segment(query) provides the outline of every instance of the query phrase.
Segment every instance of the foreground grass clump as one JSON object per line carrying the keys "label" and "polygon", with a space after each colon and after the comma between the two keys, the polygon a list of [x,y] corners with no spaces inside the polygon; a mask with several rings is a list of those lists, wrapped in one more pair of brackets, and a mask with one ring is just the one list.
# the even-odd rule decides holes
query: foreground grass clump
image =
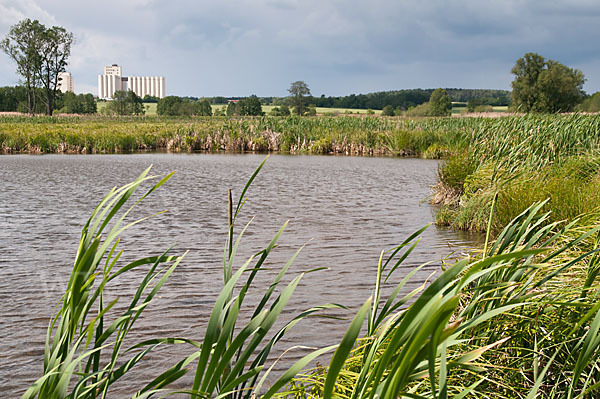
{"label": "foreground grass clump", "polygon": [[[429,345],[420,348],[409,358],[420,365],[400,375],[398,367],[407,364],[407,355],[427,323],[436,313],[422,303],[430,288],[438,283],[440,279],[435,281],[406,309],[388,317],[387,322],[372,329],[369,322],[367,334],[356,342],[342,366],[335,387],[336,396],[348,398],[403,397],[421,398],[449,397],[533,398],[538,397],[563,398],[596,397],[600,391],[600,375],[597,356],[600,348],[600,287],[596,281],[600,270],[598,251],[600,225],[586,226],[573,222],[562,228],[548,221],[548,214],[541,214],[542,203],[531,207],[506,226],[494,244],[482,252],[479,259],[460,260],[439,278],[449,278],[446,274],[466,262],[471,264],[455,276],[462,289],[448,292],[458,297],[458,301],[446,326],[438,337],[450,336],[437,350],[441,355],[435,368],[426,360],[427,351],[436,340],[436,334],[427,337]],[[297,377],[280,396],[300,398],[327,397],[326,389],[333,362],[329,367],[319,367]],[[386,393],[385,388],[401,381],[399,390]],[[417,329],[413,336],[407,328],[411,322]],[[420,311],[427,316],[423,319],[414,316]],[[443,288],[448,290],[454,285],[450,283]]]}
{"label": "foreground grass clump", "polygon": [[[180,394],[195,398],[269,398],[275,396],[373,398],[428,398],[463,397],[469,394],[490,397],[533,397],[542,394],[552,397],[583,397],[596,393],[600,385],[600,365],[596,357],[600,343],[600,287],[596,281],[600,270],[598,251],[600,226],[587,226],[575,221],[565,226],[549,222],[547,213],[539,213],[546,203],[531,206],[509,224],[493,243],[487,242],[480,256],[463,258],[445,266],[438,277],[407,293],[403,287],[420,268],[415,268],[397,282],[395,275],[417,245],[422,228],[396,247],[381,253],[372,295],[354,315],[342,340],[336,345],[315,350],[299,360],[271,384],[265,383],[271,370],[269,354],[282,337],[302,319],[340,305],[317,305],[288,320],[279,330],[272,329],[303,275],[296,276],[286,287],[278,287],[298,252],[283,267],[255,305],[244,304],[250,286],[285,229],[285,224],[265,247],[236,270],[233,265],[245,228],[235,237],[234,227],[249,188],[265,161],[262,162],[242,191],[236,205],[229,197],[228,235],[223,258],[224,287],[216,299],[202,337],[158,337],[123,348],[125,338],[133,330],[134,324],[182,259],[163,253],[120,266],[119,233],[137,222],[123,225],[130,210],[120,211],[140,186],[152,179],[146,170],[137,180],[121,188],[111,190],[84,227],[75,265],[59,310],[49,326],[42,377],[22,396],[26,398],[83,398],[110,397],[113,384],[126,376],[159,345],[186,345],[190,354],[174,361],[173,366],[150,377],[130,395],[141,398]],[[116,307],[116,300],[105,304],[104,289],[121,274],[140,272],[140,283],[128,306]],[[322,354],[334,352],[328,365],[313,372],[300,372]],[[169,387],[189,372],[195,378],[188,388],[174,390]],[[136,203],[145,199],[168,180],[170,175],[152,185]],[[239,325],[242,308],[252,313],[244,325]],[[384,297],[383,286],[393,284],[390,295]]]}

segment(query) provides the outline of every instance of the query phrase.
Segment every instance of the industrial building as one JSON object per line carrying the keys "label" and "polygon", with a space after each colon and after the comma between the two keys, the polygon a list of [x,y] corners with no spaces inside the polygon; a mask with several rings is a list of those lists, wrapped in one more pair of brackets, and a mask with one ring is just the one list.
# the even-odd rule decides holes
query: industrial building
{"label": "industrial building", "polygon": [[98,98],[111,99],[116,91],[122,91],[131,90],[137,95],[142,98],[147,95],[159,98],[165,98],[165,77],[153,76],[131,76],[123,77],[121,67],[116,64],[104,67],[104,75],[98,75]]}
{"label": "industrial building", "polygon": [[58,88],[61,92],[66,93],[67,91],[74,92],[74,87],[73,78],[70,72],[61,72],[58,76]]}

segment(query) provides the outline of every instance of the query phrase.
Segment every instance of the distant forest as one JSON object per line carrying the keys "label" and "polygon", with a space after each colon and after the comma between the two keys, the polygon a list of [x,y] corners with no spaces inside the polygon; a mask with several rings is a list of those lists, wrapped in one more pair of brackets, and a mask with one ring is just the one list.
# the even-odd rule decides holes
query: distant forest
{"label": "distant forest", "polygon": [[[427,102],[435,89],[405,89],[401,90],[380,92],[365,94],[353,94],[346,96],[335,97],[322,95],[319,97],[312,97],[310,103],[317,107],[332,108],[344,108],[367,109],[382,110],[386,105],[390,105],[394,108],[408,109]],[[511,92],[506,90],[478,89],[465,89],[447,88],[446,90],[453,102],[467,102],[473,99],[477,99],[479,104],[483,105],[500,106],[506,106],[510,105]],[[263,104],[282,105],[286,103],[287,97],[259,97]],[[226,104],[228,100],[237,100],[244,97],[213,97],[208,100],[214,104]]]}
{"label": "distant forest", "polygon": [[[370,93],[366,94],[354,94],[336,97],[322,95],[318,97],[310,97],[310,104],[320,107],[329,108],[347,108],[380,110],[389,104],[395,109],[399,108],[406,110],[428,101],[434,89],[406,89],[402,90]],[[446,89],[453,102],[467,102],[476,98],[479,105],[501,106],[510,104],[511,91],[502,90],[480,89],[459,89],[452,88]],[[26,112],[27,96],[25,88],[21,86],[14,87],[0,87],[0,111],[17,111]],[[287,105],[289,97],[258,97],[263,105]],[[246,97],[219,97],[206,97],[211,104],[227,104],[229,100],[239,100]],[[67,98],[62,93],[58,93],[57,104],[57,109],[60,109]],[[37,112],[43,112],[41,100],[37,105]],[[158,99],[144,98],[149,102],[158,101]],[[198,101],[199,97],[184,97]],[[81,94],[76,99],[80,100]]]}

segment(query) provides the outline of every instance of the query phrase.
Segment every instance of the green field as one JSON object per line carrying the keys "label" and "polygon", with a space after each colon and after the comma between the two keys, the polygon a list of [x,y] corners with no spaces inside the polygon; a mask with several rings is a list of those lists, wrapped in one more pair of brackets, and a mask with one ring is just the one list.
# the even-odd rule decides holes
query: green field
{"label": "green field", "polygon": [[[156,109],[157,107],[157,103],[144,103],[145,115],[150,116],[157,115]],[[108,101],[98,101],[97,104],[97,109],[98,113],[101,113],[104,108],[108,105]]]}
{"label": "green field", "polygon": [[[323,115],[331,115],[354,114],[361,114],[366,115],[368,110],[364,109],[360,109],[338,108],[330,108],[316,107],[317,114]],[[268,115],[276,106],[272,105],[263,105],[262,108],[263,112]],[[227,106],[225,105],[211,105],[213,113],[218,109],[222,109],[226,110]],[[373,110],[376,115],[381,114],[382,110]]]}
{"label": "green field", "polygon": [[[364,109],[359,109],[337,108],[325,108],[317,107],[317,113],[323,115],[332,115],[355,114],[359,114],[366,115],[368,110]],[[143,103],[146,111],[145,115],[150,116],[157,115],[156,111],[157,103]],[[108,103],[109,102],[101,101],[97,103],[97,108],[99,113],[105,108]],[[213,113],[218,109],[222,109],[226,111],[227,106],[219,104],[214,104],[210,106],[212,107]],[[275,106],[269,105],[262,105],[263,112],[268,115]],[[381,114],[381,110],[373,110],[375,115]]]}
{"label": "green field", "polygon": [[[467,103],[465,102],[453,102],[452,114],[455,115],[459,114],[464,113],[467,111],[466,107]],[[508,106],[492,106],[492,112],[497,113],[503,113],[508,112]]]}

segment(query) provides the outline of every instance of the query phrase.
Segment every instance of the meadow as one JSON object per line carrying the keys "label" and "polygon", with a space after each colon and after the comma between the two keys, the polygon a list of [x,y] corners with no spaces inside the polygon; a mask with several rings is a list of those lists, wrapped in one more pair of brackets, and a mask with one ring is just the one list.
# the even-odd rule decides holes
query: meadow
{"label": "meadow", "polygon": [[[369,110],[365,109],[345,108],[334,108],[316,107],[317,114],[323,116],[334,116],[354,114],[357,115],[369,115]],[[156,110],[157,104],[155,103],[144,103],[145,115],[148,116],[156,116],[157,114]],[[465,112],[466,103],[454,103],[452,110],[452,115],[458,115]],[[492,106],[488,112],[503,113],[508,112],[508,106]],[[212,104],[211,106],[213,113],[221,111],[226,113],[227,105],[217,104]],[[267,115],[277,106],[273,105],[262,105],[263,112]],[[106,106],[108,102],[102,101],[97,103],[98,112],[101,113]],[[382,111],[380,110],[372,110],[372,115],[381,115]]]}
{"label": "meadow", "polygon": [[[331,115],[358,114],[367,115],[367,109],[338,108],[329,108],[317,107],[316,110],[318,115]],[[157,115],[156,108],[158,103],[144,103],[145,113],[146,116],[153,116]],[[221,111],[225,112],[227,108],[227,105],[215,104],[211,104],[213,114],[217,111]],[[261,110],[267,115],[277,106],[271,105],[263,105]],[[101,113],[108,103],[104,101],[99,101],[97,105],[98,112]],[[373,110],[373,115],[377,115],[381,114],[382,110]]]}
{"label": "meadow", "polygon": [[[144,199],[165,184],[170,176],[151,179],[147,170],[132,184],[111,191],[85,224],[70,283],[48,333],[43,376],[23,397],[100,397],[159,345],[188,345],[191,353],[138,390],[137,397],[167,394],[170,384],[190,372],[194,382],[182,392],[192,398],[213,397],[376,398],[445,398],[449,397],[528,398],[597,398],[600,387],[600,286],[597,281],[600,270],[600,115],[511,115],[503,118],[356,118],[352,117],[286,118],[30,118],[3,118],[0,144],[5,152],[118,152],[166,148],[171,151],[273,151],[295,153],[330,153],[372,155],[409,155],[443,159],[433,201],[439,204],[438,223],[487,233],[484,248],[444,265],[437,278],[406,294],[402,290],[412,273],[398,281],[393,275],[416,247],[420,230],[394,248],[382,250],[372,295],[347,323],[347,332],[339,343],[307,354],[270,386],[264,386],[269,371],[265,362],[273,346],[303,317],[313,316],[333,305],[318,304],[277,331],[272,327],[303,276],[296,276],[288,285],[279,287],[293,257],[255,305],[244,303],[246,294],[286,226],[239,270],[231,266],[245,229],[234,228],[252,181],[260,177],[260,165],[236,201],[229,199],[229,235],[224,247],[223,284],[201,342],[182,337],[159,338],[122,348],[123,337],[183,258],[168,253],[119,266],[117,247],[125,205],[141,186],[147,189]],[[115,277],[141,267],[146,274],[126,313],[109,316],[112,305],[102,303],[102,291]],[[326,365],[302,372],[322,353],[333,354]],[[236,326],[240,312],[249,307],[252,315],[247,324]],[[383,295],[383,285],[395,281],[389,294]]]}

